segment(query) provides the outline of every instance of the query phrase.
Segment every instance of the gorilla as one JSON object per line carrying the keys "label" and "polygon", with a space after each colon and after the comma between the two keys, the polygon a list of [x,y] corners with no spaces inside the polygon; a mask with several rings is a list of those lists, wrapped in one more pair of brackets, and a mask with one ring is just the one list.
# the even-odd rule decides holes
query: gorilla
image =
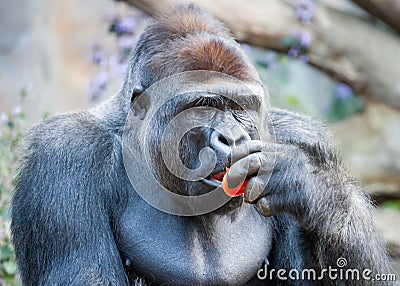
{"label": "gorilla", "polygon": [[[374,208],[369,198],[339,162],[329,135],[322,124],[302,115],[269,107],[267,91],[249,60],[224,25],[194,5],[181,5],[151,21],[140,37],[131,57],[123,86],[117,94],[93,109],[55,116],[32,128],[27,137],[27,147],[16,181],[16,187],[12,202],[11,233],[23,285],[338,285],[373,285],[374,274],[387,274],[391,271],[382,239],[373,221]],[[166,194],[185,199],[213,195],[200,205],[169,202],[170,197],[148,202],[159,195]],[[247,180],[243,195],[228,197],[222,192],[221,182],[225,176],[230,189]],[[173,164],[186,167],[185,171],[178,175]],[[156,203],[167,203],[168,211],[155,207]],[[181,113],[185,113],[184,119],[169,125]],[[200,211],[199,207],[214,207],[209,211]],[[160,184],[151,184],[150,176]],[[393,285],[391,281],[379,285]],[[193,109],[197,112],[185,114]]]}

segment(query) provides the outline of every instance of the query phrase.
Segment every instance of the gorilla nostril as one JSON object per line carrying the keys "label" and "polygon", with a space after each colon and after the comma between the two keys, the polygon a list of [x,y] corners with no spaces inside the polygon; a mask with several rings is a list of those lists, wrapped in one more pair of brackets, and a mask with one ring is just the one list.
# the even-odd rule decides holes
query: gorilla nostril
{"label": "gorilla nostril", "polygon": [[212,132],[210,139],[210,144],[212,148],[216,151],[226,155],[227,156],[230,152],[230,145],[228,139],[221,133],[215,130],[215,131]]}
{"label": "gorilla nostril", "polygon": [[225,129],[224,128],[225,134],[224,134],[216,130],[215,130],[211,133],[210,140],[210,144],[212,148],[216,151],[218,151],[226,155],[230,153],[232,148],[241,144],[245,141],[251,140],[249,135],[246,133],[240,130],[228,129],[229,128]]}
{"label": "gorilla nostril", "polygon": [[230,145],[227,139],[221,134],[219,134],[218,138],[219,142],[223,144],[228,146]]}

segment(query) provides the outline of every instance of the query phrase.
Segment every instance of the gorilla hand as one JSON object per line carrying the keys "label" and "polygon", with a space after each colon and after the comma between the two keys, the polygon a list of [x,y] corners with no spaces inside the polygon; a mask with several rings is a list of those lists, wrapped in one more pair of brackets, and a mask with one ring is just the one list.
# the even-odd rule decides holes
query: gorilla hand
{"label": "gorilla hand", "polygon": [[306,198],[309,197],[308,190],[305,186],[310,177],[311,171],[308,157],[301,149],[293,145],[269,142],[267,144],[257,140],[252,140],[240,145],[232,150],[229,158],[230,168],[227,174],[227,179],[229,187],[234,187],[241,183],[244,179],[248,178],[248,182],[244,192],[244,198],[247,203],[256,203],[258,211],[264,216],[269,216],[283,212],[286,212],[297,215],[303,215]]}

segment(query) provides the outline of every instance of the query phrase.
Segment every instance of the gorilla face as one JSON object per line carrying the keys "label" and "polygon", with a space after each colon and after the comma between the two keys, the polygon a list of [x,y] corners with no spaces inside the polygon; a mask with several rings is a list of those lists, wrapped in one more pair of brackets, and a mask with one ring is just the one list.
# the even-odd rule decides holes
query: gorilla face
{"label": "gorilla face", "polygon": [[259,110],[258,102],[261,100],[257,97],[254,100],[254,105],[247,104],[245,105],[238,102],[244,102],[251,95],[236,95],[229,97],[217,94],[199,94],[196,100],[195,106],[202,108],[197,112],[205,114],[202,118],[210,118],[211,125],[208,127],[196,128],[187,133],[182,140],[180,145],[182,162],[192,169],[198,169],[202,163],[208,166],[207,161],[212,163],[213,156],[205,157],[206,162],[201,162],[199,154],[203,148],[211,148],[216,157],[215,165],[210,174],[200,181],[186,183],[188,194],[193,195],[212,190],[217,187],[221,186],[221,182],[227,166],[228,157],[232,148],[250,140],[259,138],[256,126],[257,117],[252,117],[249,113],[251,109],[255,111]]}
{"label": "gorilla face", "polygon": [[[137,130],[148,134],[148,146],[150,161],[154,175],[161,184],[170,191],[182,195],[200,195],[211,191],[220,186],[231,148],[239,145],[249,140],[256,140],[266,136],[268,131],[263,121],[266,112],[263,107],[265,103],[265,92],[258,86],[250,88],[245,84],[238,81],[228,82],[214,80],[203,85],[199,85],[189,91],[171,95],[166,102],[149,112],[152,118],[144,118],[144,124]],[[148,94],[147,100],[142,100],[141,109],[152,109],[151,103],[156,94]],[[142,129],[147,125],[146,132]]]}

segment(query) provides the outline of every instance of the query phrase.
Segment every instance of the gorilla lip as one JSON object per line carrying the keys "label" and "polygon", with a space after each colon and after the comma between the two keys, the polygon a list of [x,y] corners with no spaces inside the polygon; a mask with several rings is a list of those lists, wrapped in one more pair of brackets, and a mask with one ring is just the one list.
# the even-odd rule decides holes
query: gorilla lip
{"label": "gorilla lip", "polygon": [[218,181],[218,182],[222,182],[224,175],[226,174],[226,170],[219,172],[211,176],[211,180]]}
{"label": "gorilla lip", "polygon": [[202,181],[209,185],[216,187],[220,187],[222,186],[222,182],[223,178],[226,173],[226,170],[223,170],[208,177],[203,179]]}

